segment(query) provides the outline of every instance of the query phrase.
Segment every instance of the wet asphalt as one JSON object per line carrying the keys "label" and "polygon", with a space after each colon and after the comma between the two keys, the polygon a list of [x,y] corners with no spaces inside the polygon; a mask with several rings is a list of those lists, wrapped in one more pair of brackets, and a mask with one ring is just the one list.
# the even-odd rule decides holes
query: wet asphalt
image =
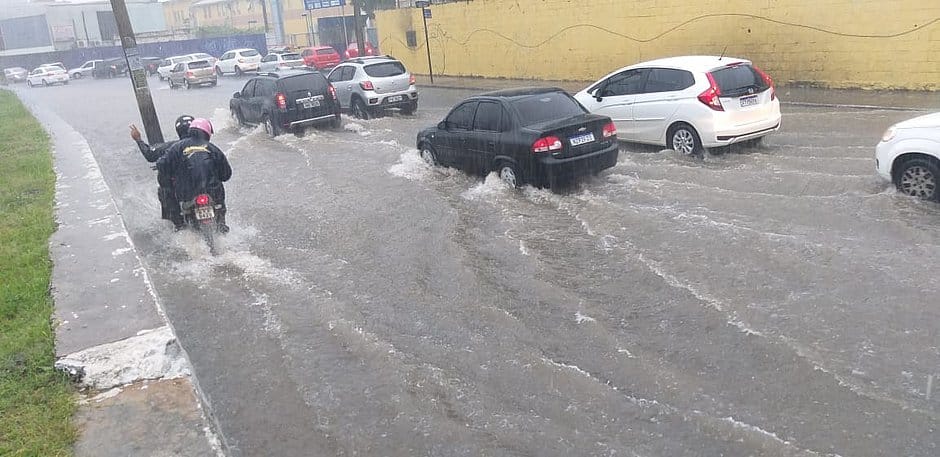
{"label": "wet asphalt", "polygon": [[217,131],[214,141],[228,154],[235,173],[228,190],[230,232],[218,257],[211,257],[196,234],[174,232],[159,218],[155,176],[129,139],[126,125],[139,119],[128,81],[76,81],[68,86],[18,90],[25,101],[50,107],[87,138],[210,405],[232,456],[386,455],[390,456],[747,455],[937,456],[940,452],[940,379],[927,399],[928,375],[940,375],[940,206],[901,196],[874,174],[874,146],[887,126],[920,113],[909,112],[784,106],[784,128],[757,146],[692,160],[654,147],[623,144],[618,166],[562,192],[507,188],[491,176],[484,179],[423,164],[414,149],[417,130],[440,121],[451,106],[474,91],[423,89],[418,114],[363,121],[346,118],[342,131],[314,130],[304,137],[267,137],[258,129],[232,125],[227,100],[245,81],[226,77],[218,88],[171,91],[151,78],[157,109],[169,135],[173,118],[182,113],[211,117]]}

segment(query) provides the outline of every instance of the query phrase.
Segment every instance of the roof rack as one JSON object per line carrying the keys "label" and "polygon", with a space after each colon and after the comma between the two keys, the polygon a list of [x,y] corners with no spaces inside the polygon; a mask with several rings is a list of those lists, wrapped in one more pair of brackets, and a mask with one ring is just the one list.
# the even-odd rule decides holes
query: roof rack
{"label": "roof rack", "polygon": [[375,59],[384,59],[397,60],[392,56],[387,54],[385,55],[367,56],[357,57],[349,60],[349,62],[355,63],[364,64],[366,60]]}

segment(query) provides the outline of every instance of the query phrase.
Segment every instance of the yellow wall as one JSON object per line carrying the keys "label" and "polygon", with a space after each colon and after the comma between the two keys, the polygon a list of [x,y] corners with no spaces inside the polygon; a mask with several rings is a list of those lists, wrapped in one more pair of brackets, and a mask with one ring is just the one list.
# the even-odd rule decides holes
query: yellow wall
{"label": "yellow wall", "polygon": [[[694,54],[721,54],[749,58],[772,75],[778,83],[809,83],[830,87],[893,88],[940,90],[940,0],[635,0],[478,0],[432,6],[433,19],[428,19],[434,74],[494,77],[568,80],[593,80],[621,66],[661,57]],[[427,59],[421,13],[417,8],[376,12],[381,51],[402,59],[415,73],[427,73]],[[417,30],[418,46],[412,49],[406,46],[405,30]]]}
{"label": "yellow wall", "polygon": [[252,5],[251,0],[230,0],[228,1],[198,6],[194,5],[191,9],[194,27],[215,26],[229,26],[240,29],[263,28],[263,15],[260,5],[255,1]]}
{"label": "yellow wall", "polygon": [[168,28],[173,31],[184,30],[191,28],[190,14],[190,10],[193,0],[172,0],[163,3],[164,13]]}

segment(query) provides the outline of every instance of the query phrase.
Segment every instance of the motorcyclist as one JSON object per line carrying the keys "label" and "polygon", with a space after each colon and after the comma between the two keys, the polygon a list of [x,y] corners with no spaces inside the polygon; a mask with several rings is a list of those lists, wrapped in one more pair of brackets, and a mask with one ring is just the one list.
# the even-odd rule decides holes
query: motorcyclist
{"label": "motorcyclist", "polygon": [[219,232],[226,233],[229,229],[225,222],[226,212],[224,182],[230,179],[232,170],[224,153],[210,141],[213,131],[210,121],[200,118],[191,120],[188,138],[183,139],[172,146],[157,162],[157,169],[175,180],[174,190],[177,200],[181,202],[193,200],[203,190],[210,195],[217,208],[216,213]]}
{"label": "motorcyclist", "polygon": [[[194,117],[189,115],[182,115],[176,119],[175,128],[180,140],[161,143],[152,146],[142,141],[140,133],[135,125],[131,125],[131,138],[135,140],[141,153],[148,162],[154,163],[159,159],[177,142],[189,136],[189,130],[190,124]],[[179,203],[175,196],[172,177],[164,173],[158,171],[158,198],[161,204],[161,218],[172,221],[177,231],[183,227],[183,220]]]}

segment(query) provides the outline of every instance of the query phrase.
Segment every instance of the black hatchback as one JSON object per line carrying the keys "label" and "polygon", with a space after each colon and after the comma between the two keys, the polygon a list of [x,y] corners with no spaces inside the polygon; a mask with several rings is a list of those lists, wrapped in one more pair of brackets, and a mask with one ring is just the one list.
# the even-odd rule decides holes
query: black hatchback
{"label": "black hatchback", "polygon": [[525,88],[499,91],[472,97],[458,104],[441,123],[418,133],[417,146],[423,159],[433,165],[453,166],[475,174],[487,174],[492,171],[497,172],[502,180],[513,186],[520,186],[526,183],[551,187],[581,176],[595,174],[616,164],[619,151],[615,127],[609,117],[589,113],[572,97],[559,88]]}
{"label": "black hatchback", "polygon": [[267,133],[275,137],[284,131],[301,132],[306,126],[317,125],[328,125],[338,129],[341,125],[340,108],[334,88],[320,72],[301,70],[289,70],[273,73],[263,73],[250,79],[241,91],[234,93],[230,103],[230,109],[233,116],[241,125],[263,125]]}

